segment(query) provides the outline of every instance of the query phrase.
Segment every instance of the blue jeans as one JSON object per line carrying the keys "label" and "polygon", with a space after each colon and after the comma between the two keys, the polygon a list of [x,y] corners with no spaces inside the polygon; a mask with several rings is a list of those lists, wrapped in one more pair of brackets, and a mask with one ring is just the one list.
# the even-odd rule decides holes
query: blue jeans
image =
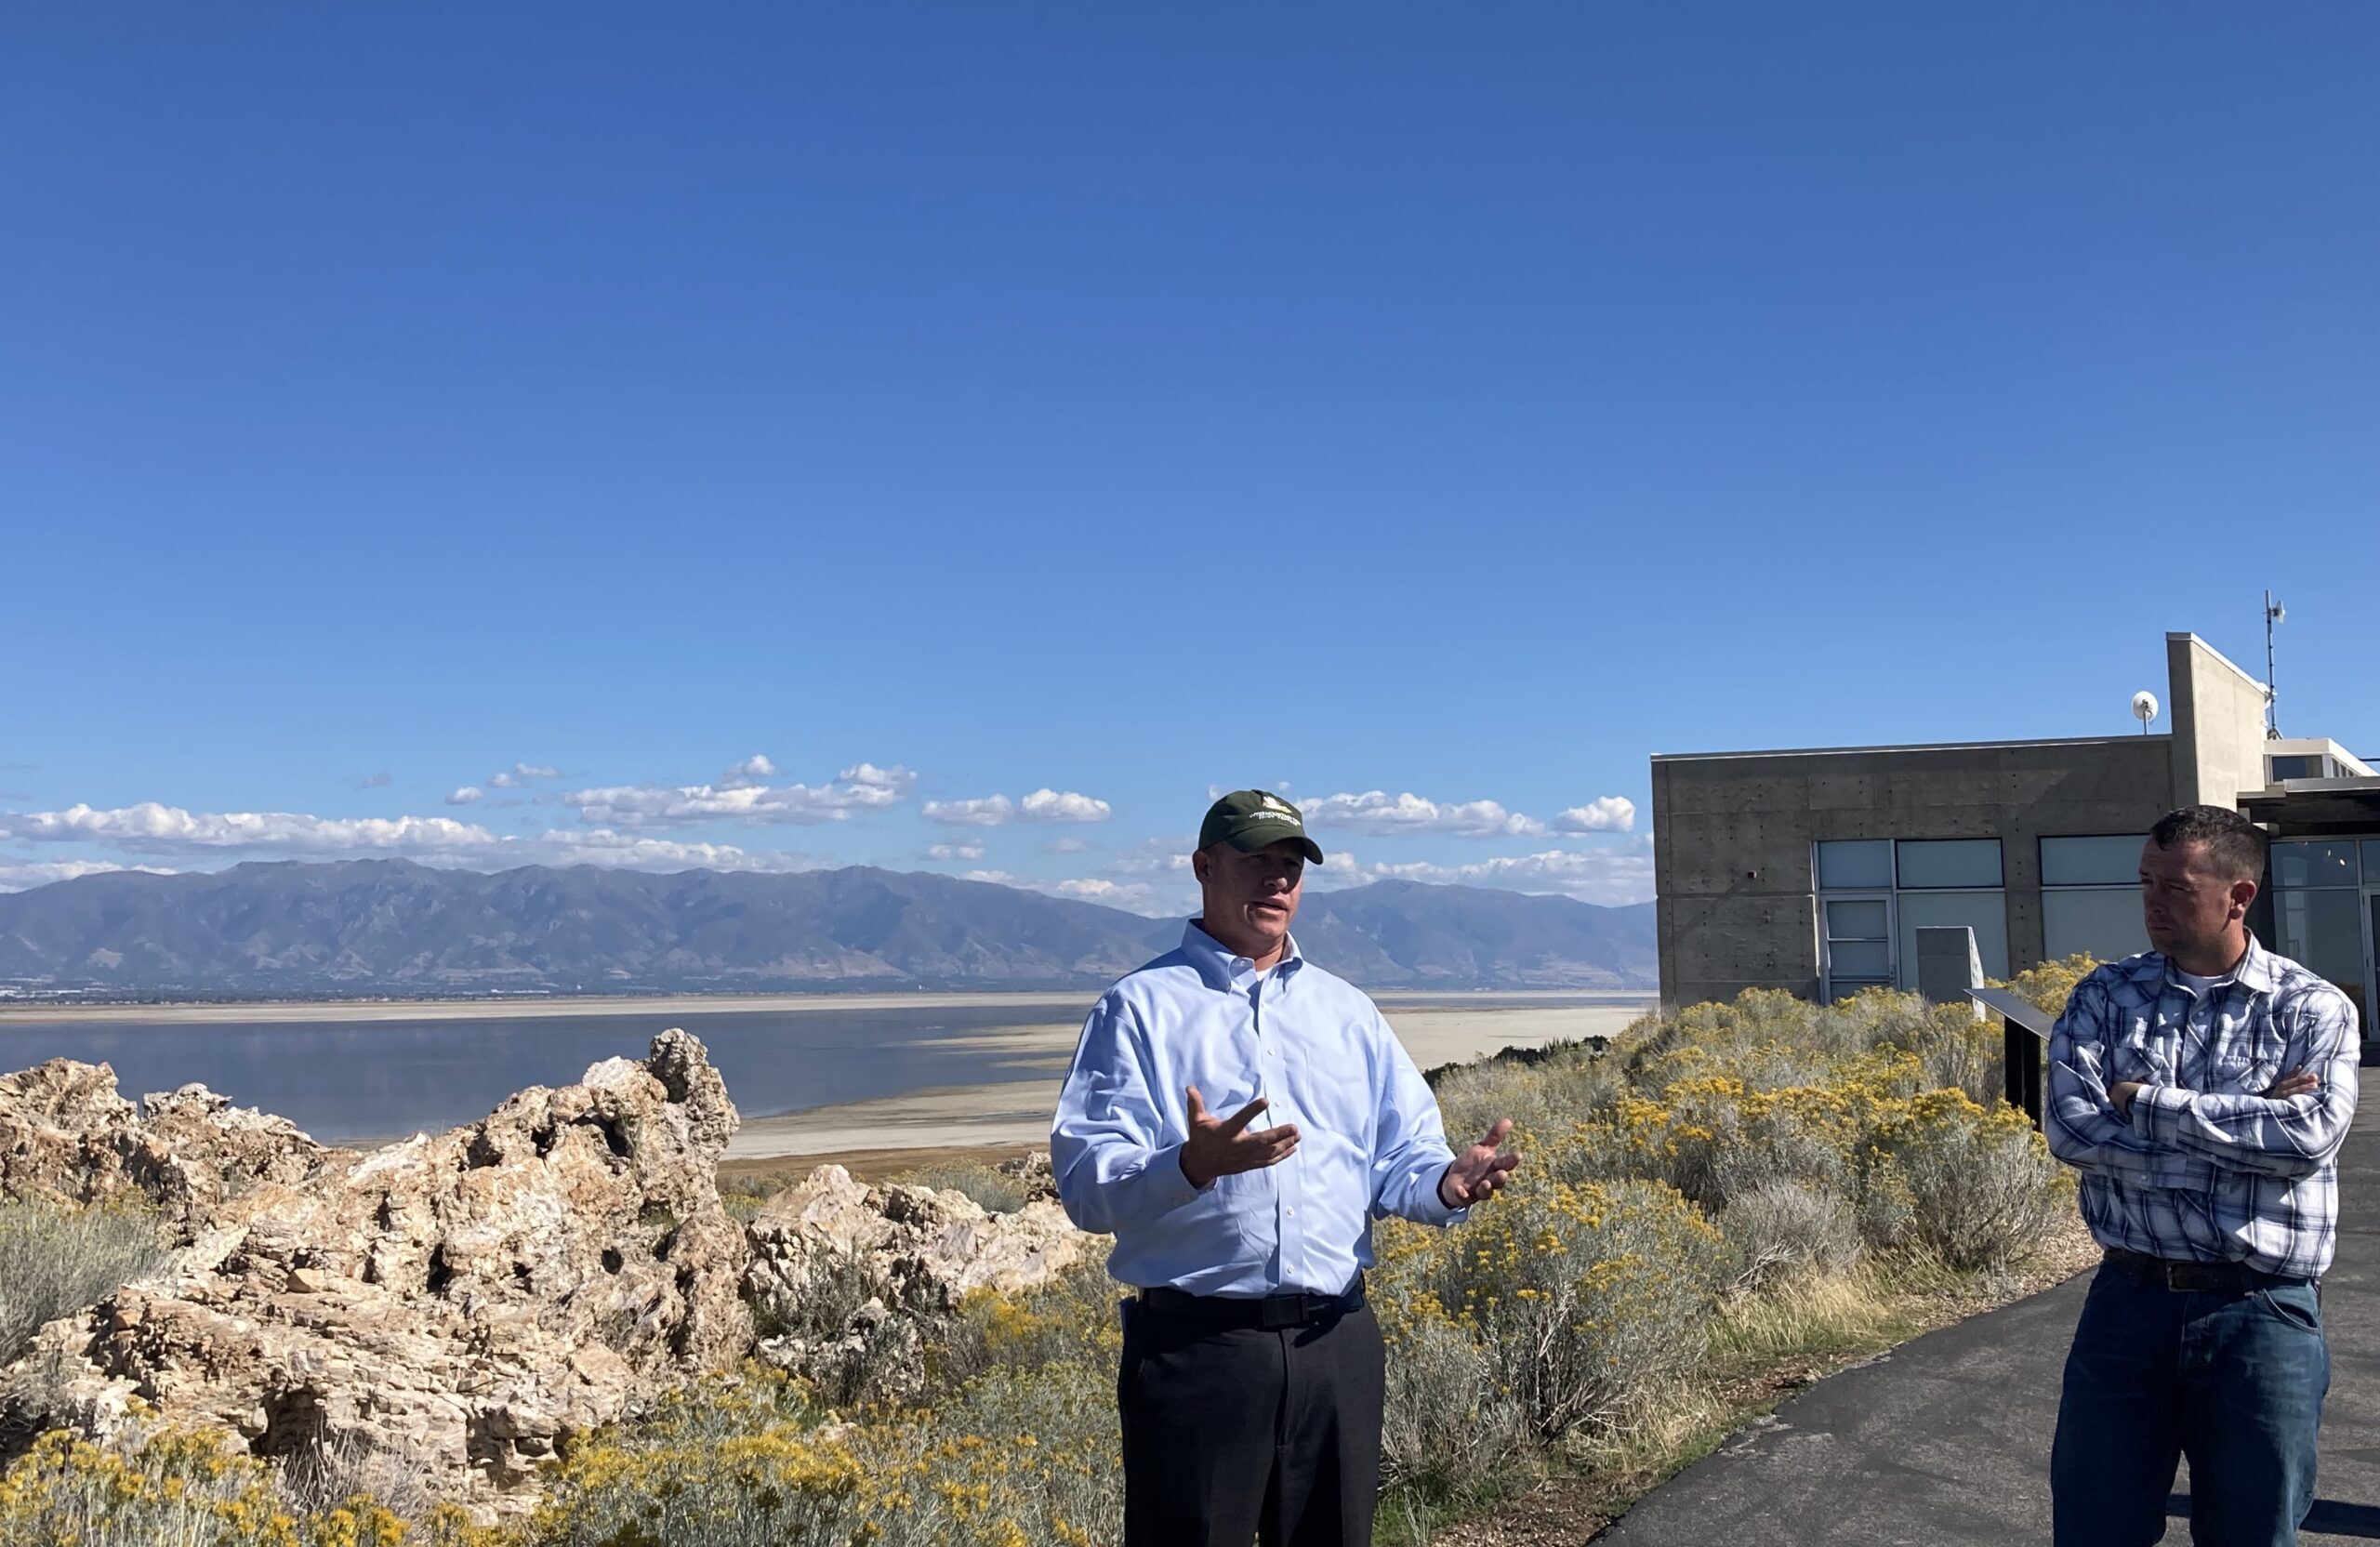
{"label": "blue jeans", "polygon": [[2191,1539],[2202,1547],[2289,1547],[2315,1496],[2317,1440],[2331,1369],[2315,1289],[2302,1281],[2267,1280],[2257,1288],[2181,1293],[2104,1264],[2091,1286],[2067,1363],[2052,1461],[2056,1547],[2147,1547],[2162,1539],[2179,1456],[2190,1460]]}

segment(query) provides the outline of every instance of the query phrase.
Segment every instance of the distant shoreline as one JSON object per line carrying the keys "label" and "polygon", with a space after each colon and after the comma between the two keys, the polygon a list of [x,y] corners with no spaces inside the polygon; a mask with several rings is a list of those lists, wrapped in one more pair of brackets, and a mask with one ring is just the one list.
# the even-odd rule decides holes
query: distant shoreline
{"label": "distant shoreline", "polygon": [[[775,1013],[917,1008],[949,1009],[995,1003],[1031,1008],[1065,1008],[1086,1012],[1102,989],[1094,985],[1077,989],[971,989],[900,992],[529,997],[494,998],[206,1000],[168,1002],[0,1000],[0,1030],[13,1022],[138,1022],[177,1024],[417,1021],[706,1014],[734,1012]],[[1655,998],[1655,989],[1492,989],[1406,987],[1378,990],[1371,997],[1382,1003],[1450,1000],[1487,1009],[1534,1001],[1567,1004],[1644,1004]]]}
{"label": "distant shoreline", "polygon": [[[727,1150],[727,1163],[743,1170],[774,1170],[792,1163],[826,1164],[848,1155],[882,1156],[905,1151],[1012,1153],[1047,1145],[1050,1120],[1078,1028],[1071,1024],[996,1028],[972,1035],[981,1045],[1010,1051],[1018,1067],[1038,1067],[1034,1077],[993,1083],[919,1090],[889,1097],[813,1107],[787,1114],[746,1117]],[[1472,1061],[1508,1048],[1533,1048],[1555,1041],[1615,1036],[1654,1003],[1652,994],[1584,998],[1554,1008],[1520,1004],[1399,1009],[1393,997],[1381,997],[1394,1029],[1411,1058],[1421,1068]]]}

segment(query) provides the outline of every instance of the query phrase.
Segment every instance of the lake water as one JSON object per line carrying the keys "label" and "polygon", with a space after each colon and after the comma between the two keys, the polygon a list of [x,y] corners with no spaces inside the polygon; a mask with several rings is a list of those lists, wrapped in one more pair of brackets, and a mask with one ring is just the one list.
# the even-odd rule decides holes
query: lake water
{"label": "lake water", "polygon": [[46,1022],[0,1020],[0,1070],[16,1070],[55,1056],[112,1064],[127,1097],[171,1090],[195,1080],[244,1104],[284,1116],[325,1144],[382,1141],[472,1121],[523,1087],[575,1082],[591,1064],[612,1056],[643,1057],[658,1031],[680,1025],[701,1038],[742,1112],[756,1117],[945,1086],[1032,1078],[1049,1065],[1005,1050],[948,1043],[996,1028],[1047,1025],[1071,1018],[1052,1006],[990,1003],[977,1006],[906,1009],[664,1012],[554,1016],[232,1023]]}
{"label": "lake water", "polygon": [[382,1142],[472,1121],[523,1087],[574,1082],[593,1063],[613,1056],[642,1057],[656,1032],[679,1025],[701,1038],[742,1113],[755,1117],[938,1088],[1046,1078],[1063,1064],[1019,1049],[974,1045],[985,1031],[1072,1022],[1079,1011],[990,997],[963,1006],[620,1012],[593,1007],[585,1015],[276,1022],[41,1021],[11,1014],[0,1020],[0,1071],[13,1071],[59,1056],[113,1066],[123,1093],[133,1098],[198,1081],[246,1106],[284,1116],[320,1141],[334,1144]]}

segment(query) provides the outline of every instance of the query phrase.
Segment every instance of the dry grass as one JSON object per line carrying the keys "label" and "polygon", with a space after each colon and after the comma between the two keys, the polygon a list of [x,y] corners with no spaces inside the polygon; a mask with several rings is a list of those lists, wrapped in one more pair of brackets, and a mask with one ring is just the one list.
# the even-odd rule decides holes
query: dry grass
{"label": "dry grass", "polygon": [[[1372,1291],[1392,1352],[1379,1540],[1459,1547],[1573,1542],[1740,1423],[1844,1363],[2075,1271],[2088,1250],[2037,1135],[1986,1099],[1998,1088],[1997,1035],[1906,995],[1871,994],[1831,1008],[1758,992],[1633,1026],[1606,1051],[1582,1046],[1442,1073],[1440,1103],[1457,1131],[1514,1115],[1530,1159],[1514,1186],[1451,1233],[1384,1222]],[[851,1351],[815,1384],[760,1374],[709,1383],[569,1448],[536,1519],[482,1540],[491,1547],[734,1547],[869,1540],[892,1547],[1082,1547],[1115,1538],[1120,1495],[1113,1400],[1117,1290],[1093,1262],[1025,1296],[977,1295],[938,1320],[873,1319],[900,1338],[850,1335],[879,1285],[858,1263],[827,1266],[783,1332]],[[735,1185],[751,1205],[804,1167]],[[223,1534],[214,1547],[265,1547],[270,1539]],[[937,1176],[982,1185],[973,1170]]]}
{"label": "dry grass", "polygon": [[25,1201],[0,1205],[0,1367],[19,1358],[33,1333],[47,1322],[101,1300],[120,1287],[158,1270],[167,1257],[151,1212],[129,1205],[77,1207],[56,1203]]}

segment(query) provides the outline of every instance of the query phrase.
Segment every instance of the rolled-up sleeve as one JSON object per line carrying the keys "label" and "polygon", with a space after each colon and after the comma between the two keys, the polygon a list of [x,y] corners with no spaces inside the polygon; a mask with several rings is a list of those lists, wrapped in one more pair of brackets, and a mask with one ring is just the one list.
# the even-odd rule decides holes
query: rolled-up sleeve
{"label": "rolled-up sleeve", "polygon": [[1380,1080],[1375,1118],[1372,1177],[1372,1211],[1377,1215],[1394,1215],[1425,1224],[1448,1225],[1467,1219],[1467,1209],[1449,1208],[1441,1197],[1439,1182],[1453,1157],[1444,1133],[1441,1115],[1428,1084],[1386,1024],[1375,1012],[1373,1017]]}
{"label": "rolled-up sleeve", "polygon": [[1180,1157],[1185,1133],[1169,1121],[1150,1083],[1146,1030],[1125,998],[1112,990],[1094,1007],[1086,1023],[1062,1092],[1051,1133],[1051,1158],[1062,1203],[1070,1220],[1086,1232],[1104,1234],[1147,1225],[1199,1195],[1181,1170]]}

